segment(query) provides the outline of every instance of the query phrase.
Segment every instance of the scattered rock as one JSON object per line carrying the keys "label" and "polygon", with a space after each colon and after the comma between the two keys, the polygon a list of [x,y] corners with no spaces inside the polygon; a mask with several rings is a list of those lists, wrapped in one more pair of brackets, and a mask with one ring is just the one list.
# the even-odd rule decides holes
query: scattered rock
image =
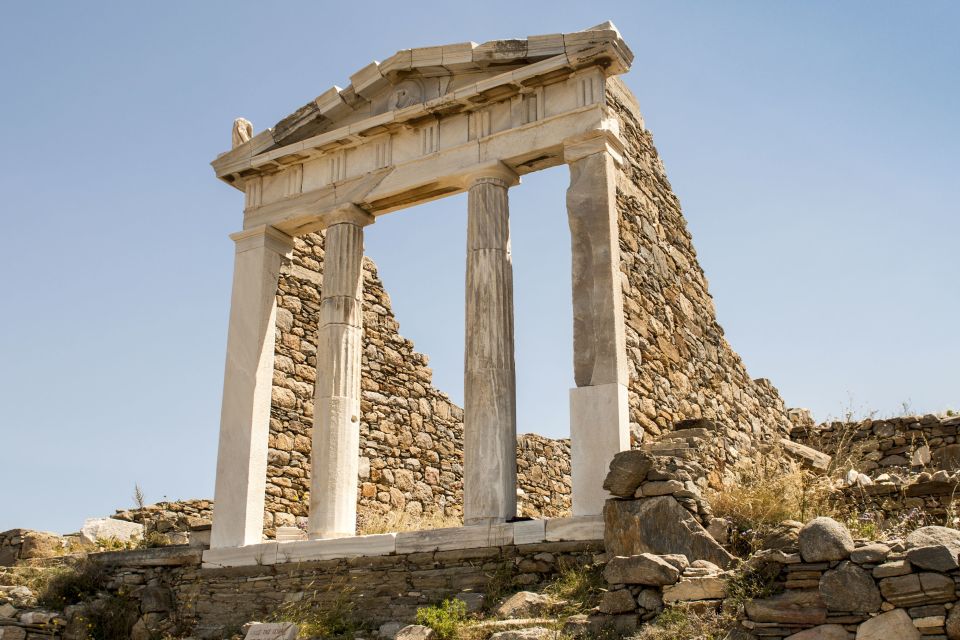
{"label": "scattered rock", "polygon": [[658,556],[646,553],[630,556],[617,556],[610,560],[604,570],[604,577],[609,584],[647,585],[659,586],[677,583],[681,572],[677,567]]}
{"label": "scattered rock", "polygon": [[380,637],[386,640],[395,640],[399,631],[405,626],[399,622],[388,622],[381,625],[378,630],[378,633]]}
{"label": "scattered rock", "polygon": [[395,636],[395,640],[432,640],[437,636],[431,628],[420,625],[410,625],[402,628]]}
{"label": "scattered rock", "polygon": [[554,604],[554,600],[547,596],[527,591],[521,591],[508,597],[499,604],[494,611],[495,615],[501,619],[524,618],[536,617],[549,611]]}
{"label": "scattered rock", "polygon": [[801,529],[798,535],[798,545],[804,562],[813,563],[846,559],[855,548],[854,542],[848,530],[843,525],[829,517],[817,517]]}
{"label": "scattered rock", "polygon": [[690,560],[703,559],[708,560],[721,567],[728,568],[733,557],[713,539],[691,513],[670,496],[631,500],[608,500],[604,508],[605,530],[605,546],[608,552],[616,556],[631,556],[643,553],[664,554],[683,554]]}
{"label": "scattered rock", "polygon": [[874,580],[870,574],[853,563],[844,561],[837,568],[828,571],[821,576],[819,588],[820,593],[829,611],[862,612],[871,613],[879,610],[883,600]]}
{"label": "scattered rock", "polygon": [[902,609],[895,609],[863,622],[858,628],[855,640],[920,640],[921,634],[913,624],[909,615]]}

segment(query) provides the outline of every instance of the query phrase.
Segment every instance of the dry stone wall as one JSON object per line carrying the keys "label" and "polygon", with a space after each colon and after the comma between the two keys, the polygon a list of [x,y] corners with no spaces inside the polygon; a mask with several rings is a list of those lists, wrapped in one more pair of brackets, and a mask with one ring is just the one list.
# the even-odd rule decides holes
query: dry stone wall
{"label": "dry stone wall", "polygon": [[[714,305],[678,200],[674,194],[649,131],[645,127],[635,98],[618,79],[608,80],[607,100],[611,115],[618,119],[624,147],[624,165],[618,175],[617,189],[625,318],[630,375],[629,395],[631,424],[636,440],[659,435],[681,419],[707,418],[752,436],[786,435],[790,427],[784,404],[776,389],[766,379],[750,379],[741,359],[728,343],[716,318]],[[737,457],[737,449],[732,446],[732,457]]]}
{"label": "dry stone wall", "polygon": [[539,518],[564,516],[569,514],[571,505],[571,494],[570,439],[555,440],[534,434],[523,434],[518,437],[518,503],[521,516]]}
{"label": "dry stone wall", "polygon": [[929,414],[921,416],[909,416],[886,419],[867,419],[855,422],[831,422],[818,425],[799,426],[792,429],[791,439],[815,448],[834,457],[845,470],[851,468],[874,477],[886,474],[909,474],[927,470],[960,471],[960,440],[958,436],[960,417],[942,417]]}
{"label": "dry stone wall", "polygon": [[[390,304],[373,262],[364,258],[364,332],[361,383],[361,427],[359,501],[360,515],[397,510],[415,515],[425,514],[459,515],[462,489],[462,411],[443,393],[433,387],[427,357],[415,351],[412,342],[401,337]],[[308,515],[310,460],[318,321],[324,251],[321,233],[297,238],[291,263],[282,270],[278,288],[277,332],[266,494],[266,528],[269,535],[276,526],[293,526]]]}

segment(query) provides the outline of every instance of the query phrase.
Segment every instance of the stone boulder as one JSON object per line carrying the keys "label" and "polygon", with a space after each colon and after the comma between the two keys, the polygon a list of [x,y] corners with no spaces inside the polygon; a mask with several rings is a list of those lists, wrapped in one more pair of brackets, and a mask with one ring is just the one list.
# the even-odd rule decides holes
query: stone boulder
{"label": "stone boulder", "polygon": [[395,640],[399,632],[405,625],[399,622],[392,621],[382,624],[378,629],[378,633],[379,637],[388,640]]}
{"label": "stone boulder", "polygon": [[555,637],[555,633],[545,628],[539,627],[525,628],[527,629],[509,630],[495,633],[490,636],[489,640],[544,640]]}
{"label": "stone boulder", "polygon": [[637,489],[642,483],[653,466],[653,458],[649,453],[639,450],[628,450],[616,454],[610,464],[608,473],[602,487],[613,495],[626,498],[633,497]]}
{"label": "stone boulder", "polygon": [[682,554],[692,561],[700,559],[707,560],[721,567],[728,568],[734,558],[709,535],[697,519],[672,496],[630,500],[608,500],[604,508],[604,541],[607,552],[614,556],[631,556],[647,553],[660,555],[673,554]]}
{"label": "stone boulder", "polygon": [[90,544],[97,544],[97,540],[107,540],[114,539],[124,543],[143,539],[144,528],[142,524],[109,518],[87,519],[80,531],[81,540]]}
{"label": "stone boulder", "polygon": [[792,458],[799,462],[803,466],[815,471],[822,472],[826,472],[829,468],[832,459],[830,455],[824,453],[805,445],[794,442],[786,438],[781,438],[780,443],[786,453]]}
{"label": "stone boulder", "polygon": [[532,618],[545,614],[554,606],[555,601],[548,596],[527,591],[521,591],[505,598],[494,610],[494,614],[501,619]]}
{"label": "stone boulder", "polygon": [[631,556],[616,556],[607,563],[603,573],[604,577],[609,584],[620,584],[658,586],[673,584],[679,580],[680,570],[673,564],[653,554],[644,553]]}
{"label": "stone boulder", "polygon": [[764,549],[779,550],[796,549],[798,545],[798,536],[800,531],[803,527],[803,523],[792,520],[785,520],[773,527],[769,534],[764,539],[760,548]]}
{"label": "stone boulder", "polygon": [[921,634],[913,624],[909,615],[902,609],[895,609],[870,619],[862,623],[857,630],[856,640],[920,640]]}
{"label": "stone boulder", "polygon": [[835,569],[830,570],[824,573],[820,580],[819,587],[820,593],[829,611],[873,613],[880,610],[882,602],[882,596],[872,576],[866,571],[851,562],[844,561]]}
{"label": "stone boulder", "polygon": [[843,626],[835,624],[822,625],[796,633],[786,637],[785,640],[850,640],[850,635]]}
{"label": "stone boulder", "polygon": [[19,555],[21,559],[45,558],[63,554],[65,546],[63,538],[56,534],[46,532],[30,531],[23,534],[22,540],[22,544]]}
{"label": "stone boulder", "polygon": [[917,529],[906,537],[907,556],[911,564],[926,569],[945,572],[960,568],[960,563],[957,558],[960,554],[960,531],[938,526],[928,526]]}
{"label": "stone boulder", "polygon": [[798,544],[801,556],[805,562],[814,563],[847,559],[855,548],[853,539],[846,527],[829,517],[818,517],[811,521],[801,529],[798,535]]}
{"label": "stone boulder", "polygon": [[436,637],[436,633],[431,628],[420,625],[408,625],[398,631],[395,637],[395,640],[432,640]]}

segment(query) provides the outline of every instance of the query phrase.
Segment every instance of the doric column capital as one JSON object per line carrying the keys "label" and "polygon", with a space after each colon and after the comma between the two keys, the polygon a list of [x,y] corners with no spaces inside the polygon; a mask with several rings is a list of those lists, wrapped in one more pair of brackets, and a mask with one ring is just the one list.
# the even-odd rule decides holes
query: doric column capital
{"label": "doric column capital", "polygon": [[293,247],[293,238],[285,233],[269,225],[260,225],[231,234],[230,238],[235,242],[237,253],[258,248],[266,248],[278,254],[284,255],[289,253]]}
{"label": "doric column capital", "polygon": [[565,139],[563,143],[563,158],[565,163],[569,164],[595,153],[607,152],[619,166],[623,164],[624,145],[619,136],[618,127],[612,126],[606,127],[598,129],[580,135]]}
{"label": "doric column capital", "polygon": [[345,204],[323,215],[322,220],[323,228],[327,228],[339,224],[350,224],[360,227],[364,227],[371,224],[375,221],[375,217],[365,210],[354,204]]}
{"label": "doric column capital", "polygon": [[486,181],[499,183],[501,186],[510,187],[514,186],[520,183],[520,177],[514,170],[499,160],[485,164],[477,165],[468,170],[462,177],[464,185],[464,188],[468,189],[476,184]]}

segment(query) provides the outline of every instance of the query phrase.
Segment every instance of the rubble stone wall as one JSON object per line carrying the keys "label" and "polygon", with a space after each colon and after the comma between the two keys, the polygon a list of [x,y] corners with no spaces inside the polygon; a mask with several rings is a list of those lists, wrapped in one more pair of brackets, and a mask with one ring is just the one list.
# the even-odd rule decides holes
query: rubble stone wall
{"label": "rubble stone wall", "polygon": [[[360,514],[399,511],[414,515],[431,514],[454,516],[460,514],[462,487],[462,410],[433,385],[427,357],[415,351],[412,342],[400,336],[390,301],[372,261],[364,258],[364,332],[361,381],[360,472],[358,500]],[[266,496],[266,528],[269,535],[276,526],[292,526],[308,515],[310,464],[317,335],[324,251],[321,233],[297,238],[292,260],[281,272],[278,290],[277,331]]]}
{"label": "rubble stone wall", "polygon": [[535,434],[523,434],[518,437],[518,500],[520,515],[535,518],[558,517],[569,515],[571,506],[570,439],[561,439],[555,440]]}
{"label": "rubble stone wall", "polygon": [[[620,136],[624,143],[624,164],[616,181],[627,344],[630,367],[629,403],[631,424],[635,441],[658,436],[683,419],[709,418],[731,429],[729,440],[735,442],[739,433],[766,440],[788,434],[790,424],[781,396],[768,380],[750,378],[741,359],[728,343],[717,320],[714,305],[676,194],[672,190],[661,160],[642,119],[636,99],[618,79],[609,79],[606,97],[611,114],[619,121]],[[728,458],[735,463],[743,447],[729,446]]]}
{"label": "rubble stone wall", "polygon": [[854,422],[832,422],[814,426],[793,428],[790,436],[792,440],[815,448],[834,457],[838,465],[844,469],[852,468],[874,477],[887,473],[902,474],[918,473],[924,470],[960,471],[960,442],[958,436],[960,417],[942,417],[930,414],[921,416],[910,416],[885,419],[870,419]]}
{"label": "rubble stone wall", "polygon": [[562,568],[590,565],[603,550],[602,542],[556,542],[298,563],[216,569],[200,569],[200,551],[184,547],[98,555],[97,560],[110,566],[112,589],[121,589],[140,602],[141,617],[163,631],[190,630],[195,637],[226,637],[248,621],[266,619],[294,595],[302,596],[301,605],[314,605],[325,610],[340,610],[345,602],[354,603],[350,611],[363,621],[376,625],[391,621],[413,622],[418,607],[432,605],[463,591],[479,593],[507,593],[523,588],[532,588],[553,578]]}

